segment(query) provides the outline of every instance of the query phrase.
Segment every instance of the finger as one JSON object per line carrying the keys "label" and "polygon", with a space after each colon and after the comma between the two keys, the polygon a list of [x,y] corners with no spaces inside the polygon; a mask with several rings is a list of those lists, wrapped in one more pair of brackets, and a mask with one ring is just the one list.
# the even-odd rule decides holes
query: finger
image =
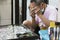
{"label": "finger", "polygon": [[29,15],[33,16],[36,14],[32,13]]}
{"label": "finger", "polygon": [[35,9],[35,13],[39,12],[40,10],[41,9],[37,9],[36,11]]}
{"label": "finger", "polygon": [[36,7],[35,7],[30,10],[33,11],[38,8]]}
{"label": "finger", "polygon": [[31,13],[30,16],[35,17],[35,14],[33,13]]}

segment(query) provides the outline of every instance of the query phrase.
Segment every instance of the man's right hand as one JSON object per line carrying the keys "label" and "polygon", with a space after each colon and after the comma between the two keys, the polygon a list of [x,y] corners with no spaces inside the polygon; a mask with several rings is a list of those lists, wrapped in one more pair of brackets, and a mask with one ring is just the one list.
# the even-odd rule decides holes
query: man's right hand
{"label": "man's right hand", "polygon": [[35,18],[35,13],[33,12],[31,12],[30,15],[32,18]]}
{"label": "man's right hand", "polygon": [[[30,16],[33,18],[35,18],[34,7],[36,6],[34,2],[30,3],[29,9],[30,11]],[[33,10],[32,11],[32,9],[33,9]]]}

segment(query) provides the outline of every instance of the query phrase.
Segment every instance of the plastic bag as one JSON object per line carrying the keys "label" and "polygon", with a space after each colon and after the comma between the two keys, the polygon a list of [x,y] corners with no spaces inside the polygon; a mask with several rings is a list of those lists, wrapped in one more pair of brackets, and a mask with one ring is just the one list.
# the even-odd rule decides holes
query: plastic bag
{"label": "plastic bag", "polygon": [[48,30],[40,30],[39,32],[40,36],[42,39],[43,40],[50,40],[49,37]]}

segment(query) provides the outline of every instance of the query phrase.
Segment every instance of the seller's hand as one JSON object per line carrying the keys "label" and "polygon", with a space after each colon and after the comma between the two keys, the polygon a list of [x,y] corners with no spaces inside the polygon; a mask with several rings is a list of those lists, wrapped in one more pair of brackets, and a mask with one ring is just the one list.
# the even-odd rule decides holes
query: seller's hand
{"label": "seller's hand", "polygon": [[33,2],[32,4],[31,2],[29,8],[30,12],[30,16],[33,18],[35,18],[35,12],[34,11],[35,7],[35,3]]}
{"label": "seller's hand", "polygon": [[32,18],[35,18],[35,13],[33,12],[31,12],[30,15]]}
{"label": "seller's hand", "polygon": [[42,12],[41,12],[39,7],[37,5],[36,8],[34,11],[38,16],[42,15]]}

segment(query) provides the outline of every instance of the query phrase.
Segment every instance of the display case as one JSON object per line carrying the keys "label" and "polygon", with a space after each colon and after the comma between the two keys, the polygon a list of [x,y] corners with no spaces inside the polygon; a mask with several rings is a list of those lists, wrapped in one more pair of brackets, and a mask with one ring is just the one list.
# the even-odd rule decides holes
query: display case
{"label": "display case", "polygon": [[[9,40],[34,40],[39,39],[39,36],[33,32],[25,26],[23,25],[19,25],[21,26],[17,26],[15,27],[14,25],[14,35],[15,33],[14,38],[8,39]],[[15,35],[16,35],[16,36],[15,37]]]}

